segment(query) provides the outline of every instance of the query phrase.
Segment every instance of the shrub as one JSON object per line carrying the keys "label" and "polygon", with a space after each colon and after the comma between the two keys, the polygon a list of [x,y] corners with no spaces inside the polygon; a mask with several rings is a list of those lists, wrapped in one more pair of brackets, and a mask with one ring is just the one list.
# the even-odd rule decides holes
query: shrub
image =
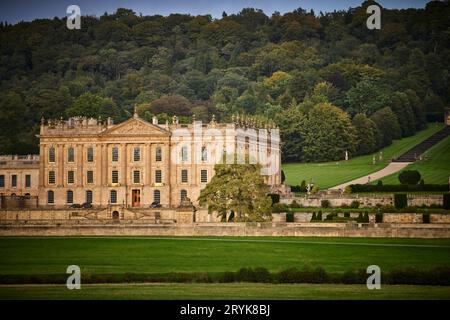
{"label": "shrub", "polygon": [[365,212],[363,216],[363,221],[364,223],[368,223],[369,221],[369,216],[368,212]]}
{"label": "shrub", "polygon": [[277,204],[275,203],[279,203],[280,199],[280,195],[278,194],[272,193],[268,195],[270,196],[272,201],[272,205]]}
{"label": "shrub", "polygon": [[334,217],[337,217],[337,213],[331,213],[326,216],[326,220],[333,220]]}
{"label": "shrub", "polygon": [[318,221],[322,221],[323,220],[322,216],[322,212],[320,209],[318,212],[317,219]]}
{"label": "shrub", "polygon": [[356,200],[353,200],[350,205],[350,208],[354,208],[355,209],[359,208],[360,204],[360,202]]}
{"label": "shrub", "polygon": [[235,273],[233,272],[224,272],[221,278],[220,277],[220,282],[227,283],[236,281],[235,280]]}
{"label": "shrub", "polygon": [[350,218],[350,213],[348,212],[344,212],[344,217],[346,218]]}
{"label": "shrub", "polygon": [[261,267],[258,267],[254,269],[254,281],[257,282],[270,282],[272,281],[272,277],[269,271],[265,268]]}
{"label": "shrub", "polygon": [[292,212],[287,212],[286,215],[286,222],[294,222],[294,213]]}
{"label": "shrub", "polygon": [[387,213],[393,213],[397,212],[396,208],[394,206],[390,205],[384,205],[382,206],[381,207],[381,211]]}
{"label": "shrub", "polygon": [[278,281],[281,283],[297,283],[301,281],[301,276],[300,272],[297,268],[293,267],[295,268],[290,268],[279,272],[278,277]]}
{"label": "shrub", "polygon": [[235,275],[235,280],[239,282],[254,282],[255,280],[255,274],[253,269],[249,268],[241,268]]}
{"label": "shrub", "polygon": [[446,210],[450,210],[450,193],[445,193],[447,194],[443,194],[443,208]]}
{"label": "shrub", "polygon": [[296,200],[293,200],[289,206],[291,207],[289,208],[300,208],[303,206],[301,205],[299,203],[298,204]]}
{"label": "shrub", "polygon": [[302,180],[300,186],[300,192],[305,192],[307,191],[306,186],[306,181],[304,180]]}
{"label": "shrub", "polygon": [[398,178],[401,184],[414,185],[415,185],[420,181],[421,177],[420,173],[416,170],[403,170],[398,176]]}
{"label": "shrub", "polygon": [[363,214],[360,212],[356,221],[359,223],[365,222],[363,220]]}
{"label": "shrub", "polygon": [[275,203],[272,207],[272,213],[276,213],[287,212],[288,210],[288,209],[287,205],[279,203]]}
{"label": "shrub", "polygon": [[314,194],[318,193],[319,189],[320,190],[318,186],[315,185],[315,187],[314,185],[311,191],[312,194]]}
{"label": "shrub", "polygon": [[329,208],[330,206],[330,201],[328,200],[321,200],[321,207],[324,208]]}
{"label": "shrub", "polygon": [[311,219],[311,221],[316,221],[317,219],[317,217],[316,212],[313,212]]}
{"label": "shrub", "polygon": [[423,213],[423,218],[422,216],[423,220],[423,223],[430,223],[430,214],[428,213]]}
{"label": "shrub", "polygon": [[382,223],[383,221],[383,214],[382,212],[378,212],[377,214],[376,212],[375,219],[376,223]]}
{"label": "shrub", "polygon": [[405,194],[395,194],[394,197],[394,202],[395,208],[400,209],[405,208],[407,205],[407,195]]}
{"label": "shrub", "polygon": [[382,186],[383,184],[382,180],[378,180],[377,185],[378,186]]}

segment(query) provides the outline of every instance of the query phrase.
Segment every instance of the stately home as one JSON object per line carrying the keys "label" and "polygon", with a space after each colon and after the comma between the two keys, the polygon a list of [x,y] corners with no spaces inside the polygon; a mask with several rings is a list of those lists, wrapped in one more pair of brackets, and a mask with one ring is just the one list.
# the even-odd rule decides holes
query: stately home
{"label": "stately home", "polygon": [[[210,181],[214,174],[214,164],[228,160],[229,156],[243,152],[247,155],[245,161],[252,159],[269,169],[263,172],[266,181],[275,191],[280,185],[280,155],[277,128],[262,128],[262,124],[233,117],[233,123],[218,123],[213,119],[207,125],[195,120],[189,124],[180,124],[175,115],[171,123],[159,124],[155,116],[151,123],[140,118],[135,111],[134,116],[126,121],[116,125],[109,119],[103,122],[93,119],[81,118],[71,118],[67,120],[42,120],[39,137],[39,155],[21,156],[0,156],[0,194],[8,198],[16,196],[42,207],[66,208],[73,204],[89,203],[96,207],[105,207],[115,205],[126,207],[148,207],[155,202],[166,208],[178,207],[183,200],[190,199],[195,204],[202,188]],[[246,132],[242,142],[233,132],[239,129],[248,129],[253,127],[257,129]]]}

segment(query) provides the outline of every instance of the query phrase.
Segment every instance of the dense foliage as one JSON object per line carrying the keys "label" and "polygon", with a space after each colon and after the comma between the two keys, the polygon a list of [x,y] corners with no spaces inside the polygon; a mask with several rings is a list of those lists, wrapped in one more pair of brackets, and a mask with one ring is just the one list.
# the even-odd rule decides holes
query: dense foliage
{"label": "dense foliage", "polygon": [[421,175],[419,171],[415,170],[403,170],[398,176],[398,178],[401,184],[405,184],[416,185],[421,179]]}
{"label": "dense foliage", "polygon": [[23,153],[38,152],[36,135],[40,118],[60,118],[77,114],[104,118],[111,115],[117,122],[131,116],[134,105],[138,105],[139,114],[149,119],[155,113],[164,121],[176,113],[182,121],[188,121],[194,113],[199,120],[208,121],[214,113],[219,120],[230,121],[233,113],[255,114],[276,120],[282,131],[284,161],[317,161],[343,159],[346,150],[351,156],[372,152],[401,136],[407,136],[424,127],[426,120],[441,119],[444,106],[450,102],[449,77],[450,3],[435,1],[427,4],[425,9],[382,10],[382,30],[366,29],[366,2],[360,7],[343,11],[317,14],[300,9],[282,15],[277,12],[269,17],[259,10],[248,8],[234,15],[223,14],[222,19],[213,19],[209,16],[194,16],[175,14],[167,16],[140,16],[127,9],[118,9],[116,13],[98,17],[82,17],[82,30],[68,30],[64,19],[42,19],[10,25],[0,24],[0,153]]}

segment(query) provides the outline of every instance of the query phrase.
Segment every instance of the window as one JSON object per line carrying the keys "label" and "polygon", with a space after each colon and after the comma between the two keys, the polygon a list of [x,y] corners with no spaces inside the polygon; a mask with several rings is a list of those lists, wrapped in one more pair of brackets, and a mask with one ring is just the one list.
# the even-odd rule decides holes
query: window
{"label": "window", "polygon": [[86,176],[87,183],[91,183],[95,182],[93,180],[93,171],[87,171]]}
{"label": "window", "polygon": [[53,204],[54,202],[54,192],[52,190],[48,190],[47,193],[47,203],[49,204]]}
{"label": "window", "polygon": [[160,190],[154,190],[153,195],[153,201],[157,203],[160,203]]}
{"label": "window", "polygon": [[74,183],[74,171],[68,171],[67,174],[67,183],[72,184]]}
{"label": "window", "polygon": [[119,155],[119,151],[117,147],[113,147],[112,150],[112,160],[113,162],[117,162],[118,160]]}
{"label": "window", "polygon": [[187,169],[183,169],[182,171],[181,169],[181,182],[183,183],[187,183],[188,181],[188,171]]}
{"label": "window", "polygon": [[186,199],[187,197],[187,191],[184,189],[183,188],[180,192],[180,200],[182,201]]}
{"label": "window", "polygon": [[133,173],[133,182],[136,183],[140,183],[140,171],[138,170],[134,170]]}
{"label": "window", "polygon": [[181,152],[182,161],[184,162],[188,161],[188,151],[187,146],[183,146]]}
{"label": "window", "polygon": [[156,159],[154,160],[158,161],[162,161],[162,152],[161,147],[157,147],[156,150]]}
{"label": "window", "polygon": [[51,147],[48,152],[48,161],[52,163],[56,162],[55,161],[55,148],[53,147]]}
{"label": "window", "polygon": [[13,188],[17,187],[17,174],[16,176],[15,174],[11,176],[11,187],[13,187]]}
{"label": "window", "polygon": [[48,176],[48,183],[51,184],[55,184],[55,171],[49,171]]}
{"label": "window", "polygon": [[87,150],[87,162],[93,162],[94,160],[94,151],[92,147],[89,147]]}
{"label": "window", "polygon": [[73,163],[74,161],[75,156],[74,155],[74,149],[73,147],[69,147],[67,151],[67,156],[68,162],[69,162]]}
{"label": "window", "polygon": [[25,186],[26,188],[30,188],[31,186],[31,175],[27,175],[29,174],[25,175]]}
{"label": "window", "polygon": [[5,175],[0,175],[0,187],[3,188],[5,187]]}
{"label": "window", "polygon": [[118,172],[117,170],[113,170],[112,173],[112,183],[118,183]]}
{"label": "window", "polygon": [[133,156],[134,162],[139,162],[140,160],[140,149],[139,147],[135,147],[134,150]]}
{"label": "window", "polygon": [[86,202],[90,204],[93,202],[93,195],[91,190],[87,190],[86,193]]}
{"label": "window", "polygon": [[67,204],[72,204],[73,202],[73,191],[69,190],[68,190],[66,194],[66,200]]}
{"label": "window", "polygon": [[207,183],[208,179],[208,171],[206,170],[201,170],[201,183]]}
{"label": "window", "polygon": [[162,171],[160,170],[156,170],[155,173],[155,183],[161,183],[162,181]]}
{"label": "window", "polygon": [[201,158],[202,162],[206,162],[208,157],[208,152],[207,147],[203,146],[202,149]]}
{"label": "window", "polygon": [[110,203],[114,204],[117,203],[117,191],[115,190],[111,190],[110,193]]}

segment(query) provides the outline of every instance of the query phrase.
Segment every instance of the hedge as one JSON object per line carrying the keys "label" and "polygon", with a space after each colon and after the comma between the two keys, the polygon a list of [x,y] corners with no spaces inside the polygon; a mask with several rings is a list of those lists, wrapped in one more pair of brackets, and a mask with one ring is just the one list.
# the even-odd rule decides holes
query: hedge
{"label": "hedge", "polygon": [[421,191],[440,192],[445,192],[449,191],[449,184],[442,184],[444,185],[439,184],[407,185],[379,185],[357,184],[353,184],[349,186],[351,193],[372,192],[417,192]]}
{"label": "hedge", "polygon": [[448,193],[443,195],[443,208],[447,210],[450,210],[450,193]]}
{"label": "hedge", "polygon": [[402,209],[406,207],[408,203],[407,196],[406,194],[395,194],[394,197],[394,205],[396,209]]}
{"label": "hedge", "polygon": [[[203,272],[181,273],[149,274],[134,273],[118,274],[83,274],[82,279],[82,283],[135,283],[145,282],[166,283],[220,283],[243,282],[266,283],[333,283],[356,284],[365,284],[369,275],[362,269],[355,271],[348,271],[344,273],[329,273],[319,266],[313,269],[306,267],[302,269],[298,269],[294,267],[286,269],[276,273],[271,273],[267,269],[262,267],[250,268],[242,268],[234,272]],[[382,284],[390,284],[431,285],[439,285],[450,286],[450,268],[445,267],[426,270],[414,269],[400,269],[382,273]],[[67,279],[67,274],[41,274],[39,275],[0,275],[0,284],[65,284]]]}

